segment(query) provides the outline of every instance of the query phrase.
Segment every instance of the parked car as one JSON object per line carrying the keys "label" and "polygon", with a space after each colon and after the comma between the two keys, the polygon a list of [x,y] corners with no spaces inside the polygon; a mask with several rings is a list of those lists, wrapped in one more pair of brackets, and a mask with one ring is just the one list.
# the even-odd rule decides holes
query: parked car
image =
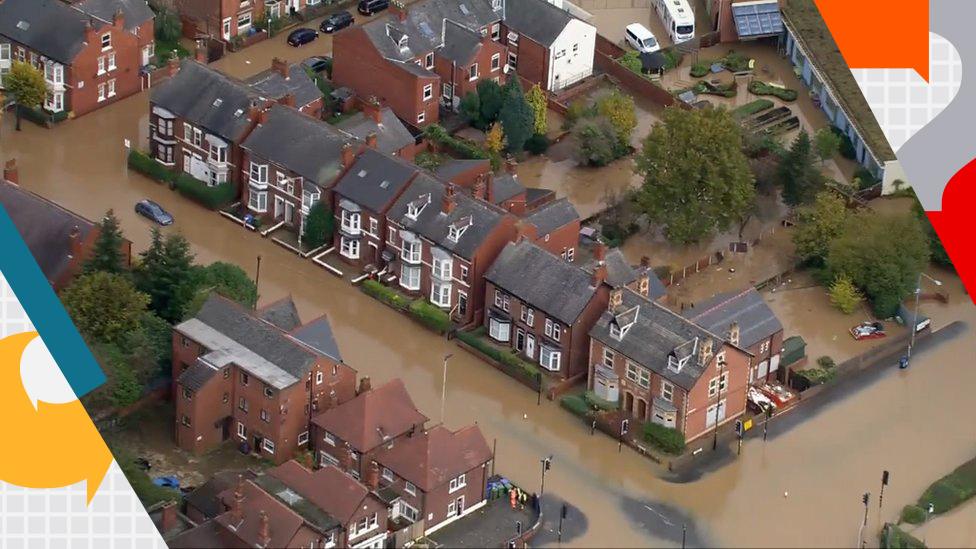
{"label": "parked car", "polygon": [[302,66],[316,73],[327,72],[332,62],[332,58],[328,56],[313,56],[302,61]]}
{"label": "parked car", "polygon": [[166,226],[171,225],[174,221],[173,216],[167,212],[157,203],[151,200],[145,199],[138,202],[135,206],[135,212],[161,225]]}
{"label": "parked car", "polygon": [[625,39],[633,48],[642,53],[652,53],[660,50],[660,45],[652,32],[642,25],[638,23],[634,23],[627,26],[625,30]]}
{"label": "parked car", "polygon": [[347,11],[343,10],[332,14],[323,21],[320,26],[320,31],[324,33],[332,33],[349,26],[353,24],[354,20],[353,16]]}
{"label": "parked car", "polygon": [[851,328],[850,333],[855,340],[861,340],[876,339],[886,337],[883,324],[880,322],[865,321],[858,325]]}
{"label": "parked car", "polygon": [[385,10],[389,7],[389,0],[360,0],[357,10],[362,14],[369,16],[379,12]]}
{"label": "parked car", "polygon": [[304,28],[299,28],[289,33],[287,40],[288,44],[294,47],[299,47],[305,44],[313,41],[318,37],[318,33],[314,29]]}

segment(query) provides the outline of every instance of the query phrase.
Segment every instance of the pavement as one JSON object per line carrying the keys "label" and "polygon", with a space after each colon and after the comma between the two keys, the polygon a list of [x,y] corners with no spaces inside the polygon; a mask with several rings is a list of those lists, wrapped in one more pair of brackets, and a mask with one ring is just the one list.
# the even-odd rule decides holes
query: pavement
{"label": "pavement", "polygon": [[486,505],[434,533],[428,537],[440,546],[456,548],[504,547],[510,539],[516,537],[516,523],[520,521],[524,532],[531,528],[535,520],[535,515],[530,506],[513,510],[507,498],[503,497],[493,500],[489,500]]}

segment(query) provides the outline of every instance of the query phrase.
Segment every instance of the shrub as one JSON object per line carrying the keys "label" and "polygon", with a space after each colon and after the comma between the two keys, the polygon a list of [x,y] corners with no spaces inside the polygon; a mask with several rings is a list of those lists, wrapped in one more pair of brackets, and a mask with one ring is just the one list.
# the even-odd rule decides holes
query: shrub
{"label": "shrub", "polygon": [[669,48],[661,51],[667,61],[663,69],[668,70],[676,68],[681,64],[683,57],[681,53],[674,48]]}
{"label": "shrub", "polygon": [[850,137],[838,127],[832,125],[831,131],[841,137],[841,143],[839,149],[840,154],[845,158],[852,160],[856,159],[856,150]]}
{"label": "shrub", "polygon": [[737,96],[737,86],[734,82],[726,84],[715,84],[705,81],[701,81],[692,89],[698,94],[715,95],[729,98]]}
{"label": "shrub", "polygon": [[590,406],[583,396],[576,394],[571,394],[561,397],[560,402],[561,406],[575,415],[584,418],[588,418],[591,412]]}
{"label": "shrub", "polygon": [[699,61],[692,66],[690,70],[690,76],[697,78],[703,77],[709,73],[710,69],[710,63],[706,61]]}
{"label": "shrub", "polygon": [[144,506],[150,506],[160,502],[175,501],[179,500],[179,493],[175,490],[154,485],[147,473],[138,467],[132,454],[128,451],[113,445],[111,450],[120,468]]}
{"label": "shrub", "polygon": [[828,382],[836,376],[837,370],[833,368],[829,369],[819,368],[808,368],[808,369],[796,371],[793,376],[803,378],[806,382],[807,386],[820,385]]}
{"label": "shrub", "polygon": [[409,301],[399,293],[383,285],[379,282],[374,280],[364,280],[360,286],[361,290],[368,295],[397,309],[404,310],[409,306]]}
{"label": "shrub", "polygon": [[762,111],[772,108],[774,105],[772,101],[767,99],[756,99],[733,110],[733,115],[737,118],[742,119]]}
{"label": "shrub", "polygon": [[128,155],[128,166],[134,170],[160,182],[169,183],[173,181],[175,176],[173,172],[146,154],[133,148]]}
{"label": "shrub", "polygon": [[939,514],[947,512],[953,509],[973,495],[964,488],[959,486],[951,481],[951,477],[947,476],[937,481],[928,488],[919,499],[919,504],[924,505],[932,504],[934,509],[934,513]]}
{"label": "shrub", "polygon": [[539,155],[545,153],[550,144],[549,140],[545,135],[539,134],[534,134],[525,142],[525,150],[534,155]]}
{"label": "shrub", "polygon": [[451,329],[451,321],[448,314],[436,306],[421,298],[416,300],[409,305],[409,311],[411,315],[420,321],[429,328],[438,332],[445,333]]}
{"label": "shrub", "polygon": [[740,72],[748,70],[751,59],[745,55],[732,51],[730,51],[721,61],[724,67],[731,72]]}
{"label": "shrub", "polygon": [[474,143],[468,140],[458,138],[451,135],[441,126],[437,124],[432,124],[424,129],[424,136],[429,140],[441,146],[446,147],[454,151],[458,155],[468,159],[489,159],[489,154]]}
{"label": "shrub", "polygon": [[644,425],[644,437],[647,442],[661,450],[667,453],[677,455],[682,453],[685,448],[685,438],[683,434],[675,429],[666,427],[652,422],[649,422]]}
{"label": "shrub", "polygon": [[900,522],[911,524],[921,524],[926,520],[927,512],[922,508],[916,505],[907,505],[902,508],[900,518]]}
{"label": "shrub", "polygon": [[619,406],[618,403],[605,400],[599,397],[592,391],[587,391],[583,394],[583,398],[590,407],[604,411],[616,410]]}
{"label": "shrub", "polygon": [[836,364],[833,358],[829,356],[822,356],[817,359],[817,363],[820,368],[826,369],[830,369],[836,366]]}
{"label": "shrub", "polygon": [[174,181],[175,186],[181,195],[191,199],[210,209],[215,210],[232,202],[236,196],[236,188],[233,183],[227,182],[212,186],[185,174],[180,174]]}
{"label": "shrub", "polygon": [[424,169],[433,171],[440,167],[446,160],[445,156],[441,154],[429,151],[423,151],[418,153],[414,161],[416,165]]}
{"label": "shrub", "polygon": [[859,180],[860,183],[859,188],[861,190],[872,187],[879,182],[872,172],[861,165],[854,173],[854,178]]}
{"label": "shrub", "polygon": [[631,50],[625,53],[624,55],[617,59],[617,62],[624,66],[626,68],[635,73],[643,75],[642,70],[642,63],[638,52]]}
{"label": "shrub", "polygon": [[755,95],[771,95],[788,102],[796,100],[798,96],[797,90],[776,86],[757,80],[752,80],[748,86],[748,90]]}
{"label": "shrub", "polygon": [[897,526],[892,524],[886,524],[881,534],[882,546],[888,549],[925,549],[926,545],[921,541],[901,529]]}
{"label": "shrub", "polygon": [[834,282],[829,289],[830,300],[832,304],[845,314],[851,314],[863,300],[863,295],[848,276],[841,274]]}
{"label": "shrub", "polygon": [[541,373],[536,366],[521,359],[513,353],[502,351],[483,339],[484,327],[471,332],[457,332],[457,338],[461,341],[502,365],[506,372],[513,376],[529,380],[537,387],[541,382]]}

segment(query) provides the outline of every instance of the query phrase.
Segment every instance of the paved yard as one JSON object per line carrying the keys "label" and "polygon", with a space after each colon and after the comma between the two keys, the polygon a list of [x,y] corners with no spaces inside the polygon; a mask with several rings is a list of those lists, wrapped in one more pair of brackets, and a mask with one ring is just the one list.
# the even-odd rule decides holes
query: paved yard
{"label": "paved yard", "polygon": [[524,509],[512,509],[508,499],[504,497],[495,500],[491,500],[482,508],[436,532],[429,537],[439,545],[452,548],[485,547],[502,547],[516,535],[516,522],[521,520],[523,531],[529,529],[536,518],[529,505]]}

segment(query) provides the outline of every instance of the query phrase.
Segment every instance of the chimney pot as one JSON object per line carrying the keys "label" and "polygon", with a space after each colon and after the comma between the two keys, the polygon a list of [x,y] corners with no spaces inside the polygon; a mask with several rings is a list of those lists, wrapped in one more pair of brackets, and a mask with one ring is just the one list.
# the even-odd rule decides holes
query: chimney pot
{"label": "chimney pot", "polygon": [[372,96],[361,102],[364,114],[378,124],[382,123],[382,114],[381,110],[382,108],[378,99],[374,96]]}
{"label": "chimney pot", "polygon": [[341,156],[342,164],[344,169],[349,169],[354,162],[355,158],[353,147],[350,143],[346,142],[342,147],[341,152]]}
{"label": "chimney pot", "polygon": [[3,179],[9,183],[16,185],[19,184],[19,174],[16,159],[10,158],[5,163],[3,171]]}
{"label": "chimney pot", "polygon": [[729,342],[734,345],[738,346],[740,341],[740,328],[737,322],[733,321],[730,326],[729,333]]}
{"label": "chimney pot", "polygon": [[597,242],[593,252],[594,259],[601,263],[605,261],[607,251],[607,247],[605,243],[601,242]]}
{"label": "chimney pot", "polygon": [[366,142],[367,146],[373,149],[377,149],[378,143],[378,135],[374,132],[370,132],[366,137]]}
{"label": "chimney pot", "polygon": [[712,342],[711,338],[707,337],[701,343],[699,351],[699,364],[703,366],[707,365],[710,360],[712,356]]}
{"label": "chimney pot", "polygon": [[121,7],[114,13],[113,19],[113,25],[116,27],[124,27],[124,13]]}
{"label": "chimney pot", "polygon": [[372,491],[378,490],[380,474],[378,463],[375,461],[371,461],[369,468],[365,477],[365,485]]}
{"label": "chimney pot", "polygon": [[371,391],[371,381],[369,376],[364,376],[360,379],[359,388],[357,392],[357,395],[365,393]]}
{"label": "chimney pot", "polygon": [[450,214],[453,210],[455,206],[455,201],[454,197],[455,189],[453,184],[448,184],[446,188],[443,196],[442,205],[442,212],[446,214]]}

